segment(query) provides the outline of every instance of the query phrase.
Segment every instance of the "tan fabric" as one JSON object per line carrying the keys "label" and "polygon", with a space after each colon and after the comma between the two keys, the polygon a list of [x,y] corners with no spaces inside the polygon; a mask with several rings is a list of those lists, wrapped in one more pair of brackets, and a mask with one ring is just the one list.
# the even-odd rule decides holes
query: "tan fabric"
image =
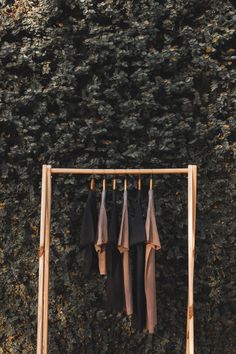
{"label": "tan fabric", "polygon": [[127,315],[131,315],[133,312],[132,289],[131,271],[130,267],[129,250],[129,227],[128,214],[128,210],[127,191],[124,191],[124,196],[122,213],[122,217],[120,230],[118,242],[118,248],[121,253],[123,253],[123,272],[124,284],[125,306],[125,311]]}
{"label": "tan fabric", "polygon": [[99,214],[98,225],[97,236],[97,240],[95,244],[95,248],[98,253],[98,255],[99,271],[101,275],[105,275],[107,274],[106,265],[106,245],[108,242],[107,218],[106,210],[105,206],[106,190],[102,191],[100,209]]}
{"label": "tan fabric", "polygon": [[155,251],[161,248],[159,236],[156,223],[154,201],[154,197],[153,190],[149,190],[149,197],[147,214],[145,227],[146,231],[147,240],[145,258],[145,273],[144,275],[147,312],[146,329],[152,334],[157,323],[157,318],[156,309],[157,311],[156,302],[156,290],[155,267]]}

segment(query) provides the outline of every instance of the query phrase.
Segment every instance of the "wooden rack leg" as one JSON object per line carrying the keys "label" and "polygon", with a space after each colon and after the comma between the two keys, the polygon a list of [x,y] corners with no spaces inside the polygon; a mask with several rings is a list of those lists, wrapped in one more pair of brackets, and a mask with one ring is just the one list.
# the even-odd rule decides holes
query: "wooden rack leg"
{"label": "wooden rack leg", "polygon": [[43,327],[43,304],[44,298],[43,300],[44,288],[44,257],[45,235],[45,229],[46,207],[46,194],[47,166],[43,165],[42,169],[42,173],[41,196],[41,208],[40,231],[40,235],[39,258],[39,269],[38,292],[38,312],[37,335],[37,354],[42,354]]}
{"label": "wooden rack leg", "polygon": [[188,297],[187,320],[186,347],[186,354],[194,354],[194,301],[193,297],[194,289],[194,266],[195,244],[195,240],[196,218],[196,202],[197,180],[197,167],[194,165],[189,165],[188,168],[189,169],[188,174]]}
{"label": "wooden rack leg", "polygon": [[43,317],[43,350],[42,354],[47,354],[48,352],[48,302],[49,280],[49,256],[50,240],[50,236],[51,202],[51,166],[47,165],[47,188],[46,211],[46,217],[45,240],[45,248],[44,267],[45,271],[44,272],[44,296]]}

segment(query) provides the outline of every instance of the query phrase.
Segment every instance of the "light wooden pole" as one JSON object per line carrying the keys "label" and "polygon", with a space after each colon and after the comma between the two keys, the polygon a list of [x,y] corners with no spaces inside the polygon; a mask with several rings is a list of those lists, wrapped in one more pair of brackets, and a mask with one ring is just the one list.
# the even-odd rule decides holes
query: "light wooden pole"
{"label": "light wooden pole", "polygon": [[79,174],[100,175],[123,175],[132,174],[136,175],[143,174],[188,174],[188,168],[175,168],[153,169],[87,169],[67,168],[52,168],[51,171],[52,174]]}
{"label": "light wooden pole", "polygon": [[45,242],[45,235],[46,213],[46,207],[47,187],[46,189],[47,183],[47,166],[43,165],[42,169],[42,173],[41,196],[41,208],[40,231],[40,235],[39,258],[39,269],[38,292],[38,316],[37,339],[37,354],[42,354],[42,349],[43,329],[43,313],[44,291],[44,260],[45,254],[44,250]]}
{"label": "light wooden pole", "polygon": [[47,165],[43,165],[42,170],[41,210],[40,235],[39,262],[39,276],[38,299],[38,317],[37,340],[37,354],[46,354],[48,350],[48,298],[49,276],[49,258],[50,236],[50,225],[51,203],[51,166]]}
{"label": "light wooden pole", "polygon": [[48,303],[49,281],[49,255],[50,243],[50,239],[51,205],[51,167],[49,164],[47,167],[47,187],[46,210],[46,216],[45,239],[45,246],[44,269],[44,296],[43,319],[43,354],[46,354],[48,351]]}
{"label": "light wooden pole", "polygon": [[194,354],[194,269],[195,247],[195,241],[196,219],[196,204],[197,182],[197,167],[194,165],[189,165],[188,168],[189,169],[188,174],[188,295],[187,318],[186,343],[186,354]]}
{"label": "light wooden pole", "polygon": [[52,189],[51,184],[52,174],[80,174],[103,175],[121,175],[132,174],[136,175],[147,174],[188,174],[188,297],[187,318],[186,341],[186,354],[194,354],[194,311],[193,302],[194,280],[194,263],[195,241],[196,215],[197,172],[197,165],[188,165],[188,168],[158,169],[97,169],[53,168],[49,165],[43,165],[42,170],[41,210],[40,229],[39,267],[38,308],[37,346],[37,354],[48,354],[48,301],[49,279],[49,262],[50,234]]}

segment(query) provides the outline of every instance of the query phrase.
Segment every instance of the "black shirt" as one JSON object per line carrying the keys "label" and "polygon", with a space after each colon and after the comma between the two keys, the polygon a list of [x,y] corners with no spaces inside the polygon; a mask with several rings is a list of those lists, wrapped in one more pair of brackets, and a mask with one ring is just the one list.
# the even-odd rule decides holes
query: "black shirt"
{"label": "black shirt", "polygon": [[132,263],[133,295],[133,310],[132,323],[135,328],[140,331],[144,329],[146,325],[146,307],[145,286],[144,281],[145,259],[145,251],[146,237],[145,224],[143,218],[141,204],[141,191],[137,191],[137,200],[135,209],[135,213],[132,221],[132,225],[130,238],[130,242],[132,258]]}
{"label": "black shirt", "polygon": [[123,276],[122,255],[117,248],[117,245],[119,233],[119,228],[118,213],[116,199],[116,192],[117,191],[113,190],[112,195],[112,206],[108,234],[107,260],[107,282],[106,287],[108,303],[108,308],[111,312],[115,312],[115,313],[123,311],[124,301]]}
{"label": "black shirt", "polygon": [[94,244],[96,240],[97,224],[97,220],[98,216],[97,213],[96,196],[96,192],[90,189],[88,196],[85,208],[81,226],[80,239],[79,244],[82,250],[83,256],[83,266],[85,275],[89,275],[92,269],[97,267],[97,254],[94,247]]}

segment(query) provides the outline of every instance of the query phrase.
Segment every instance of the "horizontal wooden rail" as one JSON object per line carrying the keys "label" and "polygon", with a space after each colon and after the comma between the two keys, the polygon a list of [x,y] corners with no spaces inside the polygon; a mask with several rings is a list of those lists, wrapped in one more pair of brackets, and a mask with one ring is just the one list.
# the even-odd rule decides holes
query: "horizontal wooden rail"
{"label": "horizontal wooden rail", "polygon": [[51,168],[51,173],[54,174],[87,174],[100,175],[98,174],[105,175],[119,175],[134,174],[138,175],[141,174],[188,174],[189,170],[188,168],[177,168],[155,169],[88,169],[66,168]]}

